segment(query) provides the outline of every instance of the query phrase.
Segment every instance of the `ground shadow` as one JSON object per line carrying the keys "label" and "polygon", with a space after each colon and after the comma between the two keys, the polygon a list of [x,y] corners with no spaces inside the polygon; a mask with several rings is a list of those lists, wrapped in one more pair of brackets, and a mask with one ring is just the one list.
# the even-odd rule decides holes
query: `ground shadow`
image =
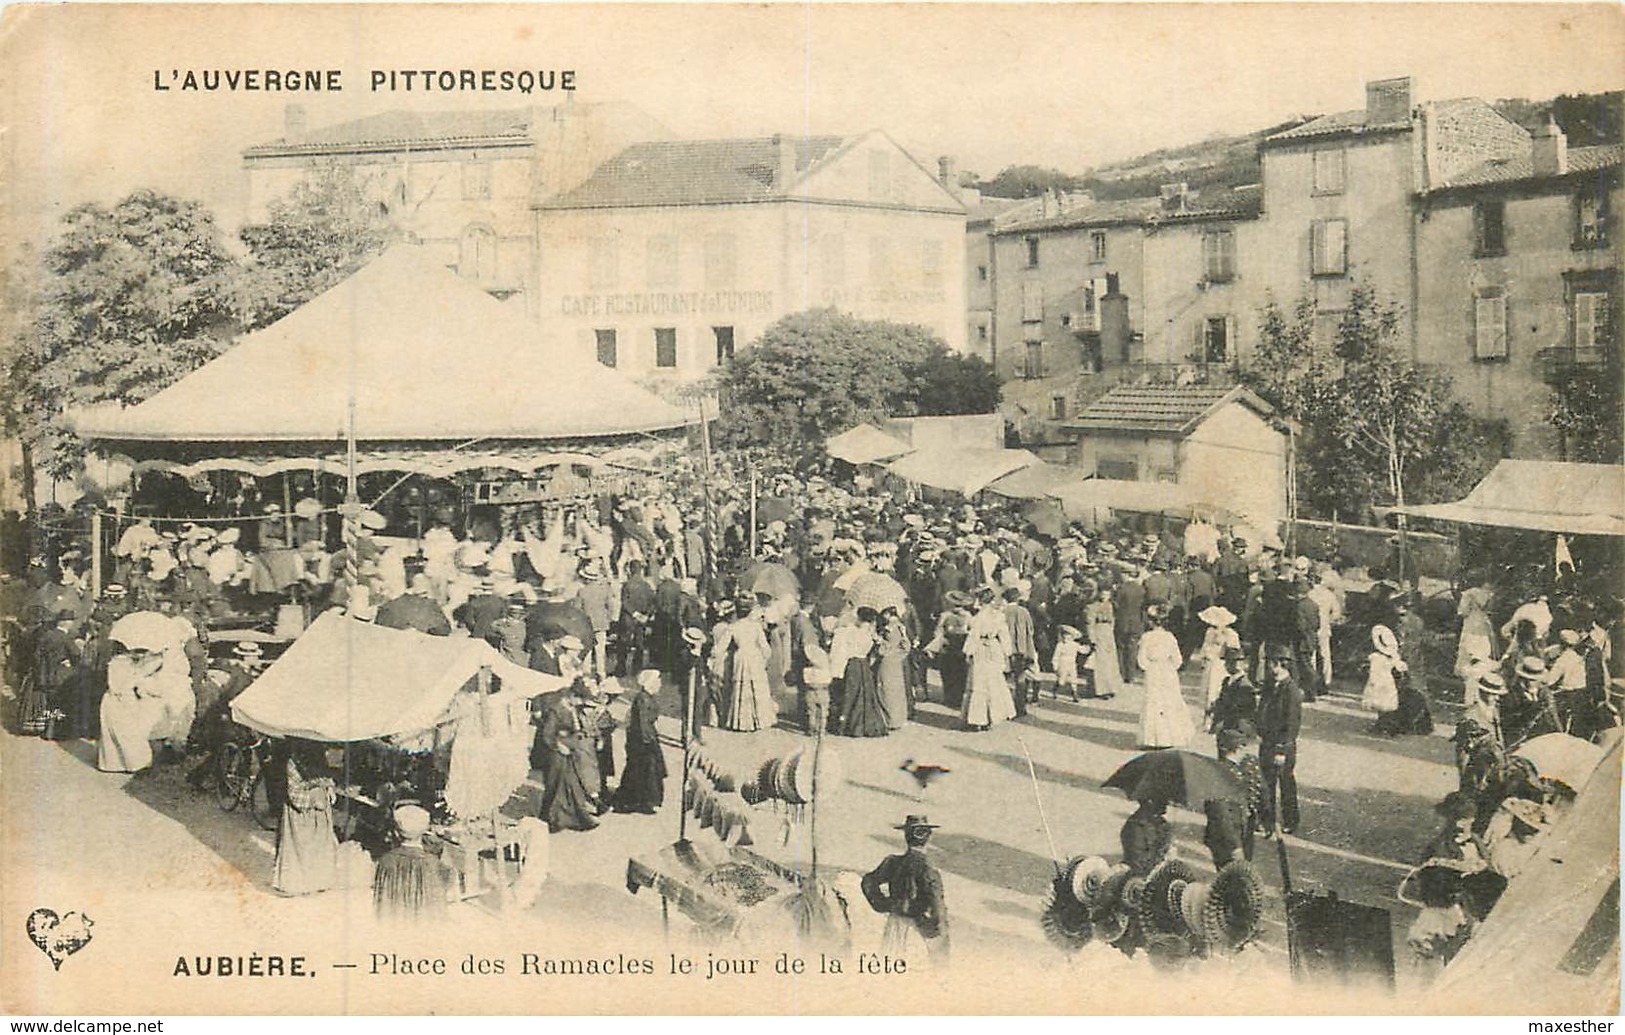
{"label": "ground shadow", "polygon": [[187,763],[176,763],[135,773],[125,784],[123,792],[147,807],[184,827],[193,838],[258,886],[269,885],[274,856],[265,849],[267,843],[274,847],[277,832],[264,830],[257,825],[249,811],[240,808],[228,814],[222,813],[213,795],[196,790],[186,783]]}
{"label": "ground shadow", "polygon": [[[1023,850],[972,835],[939,831],[933,836],[928,853],[929,860],[944,872],[981,884],[1002,888],[1025,895],[1042,896],[1048,888],[1053,872],[1052,861]],[[871,838],[894,848],[889,838],[876,834]]]}
{"label": "ground shadow", "polygon": [[1059,722],[1041,717],[1029,712],[1024,719],[1016,720],[1020,725],[1052,733],[1067,738],[1086,741],[1110,749],[1127,752],[1136,752],[1138,748],[1136,730],[1111,729],[1082,724]]}
{"label": "ground shadow", "polygon": [[[1031,772],[1044,781],[1078,789],[1102,793],[1100,781],[1091,776],[1056,768],[1034,760]],[[1027,760],[1021,756],[981,750],[966,746],[955,746],[951,749],[967,757],[984,761],[997,765],[1025,779],[1030,775]]]}
{"label": "ground shadow", "polygon": [[987,897],[982,899],[982,905],[988,912],[1037,921],[1040,915],[1040,909],[1037,903],[1027,905],[1003,899]]}
{"label": "ground shadow", "polygon": [[910,794],[893,789],[849,779],[845,782],[850,787],[860,788],[875,793],[904,800],[913,803],[918,803],[923,800],[917,795]]}

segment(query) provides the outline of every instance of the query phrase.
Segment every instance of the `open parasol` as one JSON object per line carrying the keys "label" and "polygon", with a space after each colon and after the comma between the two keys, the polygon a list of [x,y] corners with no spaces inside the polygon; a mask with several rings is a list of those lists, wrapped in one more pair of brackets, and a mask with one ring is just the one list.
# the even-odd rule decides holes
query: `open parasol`
{"label": "open parasol", "polygon": [[590,620],[584,611],[575,605],[553,601],[544,601],[536,604],[532,614],[533,627],[544,636],[555,635],[572,635],[581,640],[584,645],[594,642],[594,631]]}
{"label": "open parasol", "polygon": [[800,583],[796,576],[785,565],[775,562],[760,561],[752,564],[746,569],[739,585],[748,588],[751,593],[765,595],[776,599],[785,596],[800,597]]}
{"label": "open parasol", "polygon": [[1580,790],[1603,757],[1604,752],[1602,748],[1590,742],[1565,733],[1555,732],[1535,737],[1511,750],[1509,754],[1525,758],[1534,765],[1540,776],[1561,782],[1576,792]]}
{"label": "open parasol", "polygon": [[181,627],[168,616],[155,611],[138,611],[123,616],[113,623],[108,633],[109,639],[122,644],[130,650],[161,651],[181,643]]}
{"label": "open parasol", "polygon": [[880,573],[869,573],[855,580],[846,592],[846,605],[851,608],[867,607],[877,611],[882,611],[889,607],[906,608],[908,600],[907,594],[901,584],[891,577]]}
{"label": "open parasol", "polygon": [[1141,754],[1123,765],[1104,782],[1104,786],[1123,790],[1130,799],[1138,801],[1163,801],[1194,805],[1210,800],[1245,801],[1248,795],[1247,787],[1218,760],[1179,749],[1164,749]]}

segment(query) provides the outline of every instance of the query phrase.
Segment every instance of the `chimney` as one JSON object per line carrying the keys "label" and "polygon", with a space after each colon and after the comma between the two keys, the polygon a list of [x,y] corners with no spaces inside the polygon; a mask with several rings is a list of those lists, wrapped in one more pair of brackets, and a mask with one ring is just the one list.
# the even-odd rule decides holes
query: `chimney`
{"label": "chimney", "polygon": [[1549,114],[1547,122],[1532,133],[1532,171],[1535,176],[1560,176],[1568,173],[1567,139],[1565,134]]}
{"label": "chimney", "polygon": [[796,171],[797,146],[794,138],[781,134],[773,134],[772,141],[776,155],[774,187],[779,190],[787,190],[794,179]]}
{"label": "chimney", "polygon": [[1165,184],[1160,186],[1160,194],[1163,212],[1173,214],[1186,212],[1188,197],[1188,184],[1184,182]]}
{"label": "chimney", "polygon": [[285,127],[284,140],[288,143],[298,143],[304,140],[307,130],[307,117],[305,107],[300,104],[288,104],[285,108]]}
{"label": "chimney", "polygon": [[943,187],[952,192],[957,192],[958,186],[956,179],[955,160],[950,156],[940,156],[937,160],[939,177],[939,181]]}
{"label": "chimney", "polygon": [[1365,120],[1367,125],[1380,125],[1410,121],[1412,80],[1407,76],[1367,82],[1366,87],[1366,105]]}

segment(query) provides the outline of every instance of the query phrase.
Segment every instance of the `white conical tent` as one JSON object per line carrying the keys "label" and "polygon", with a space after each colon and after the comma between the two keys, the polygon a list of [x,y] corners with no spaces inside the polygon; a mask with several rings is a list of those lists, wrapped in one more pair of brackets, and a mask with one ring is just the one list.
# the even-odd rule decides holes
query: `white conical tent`
{"label": "white conical tent", "polygon": [[355,389],[357,438],[363,441],[592,438],[640,433],[682,426],[686,415],[591,357],[544,346],[542,328],[413,247],[396,246],[344,281],[150,399],[129,409],[83,415],[78,430],[86,438],[139,441],[324,441],[344,438],[352,381]]}

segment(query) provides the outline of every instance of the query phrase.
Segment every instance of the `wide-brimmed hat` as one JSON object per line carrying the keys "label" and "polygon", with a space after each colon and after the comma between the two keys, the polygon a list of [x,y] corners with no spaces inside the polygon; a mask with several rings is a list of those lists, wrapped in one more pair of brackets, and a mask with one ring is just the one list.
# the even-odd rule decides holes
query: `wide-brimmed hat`
{"label": "wide-brimmed hat", "polygon": [[221,531],[217,537],[217,542],[221,545],[234,545],[240,540],[241,534],[241,528],[233,526]]}
{"label": "wide-brimmed hat", "polygon": [[961,608],[970,606],[973,602],[973,598],[966,592],[959,590],[950,590],[944,596],[944,602],[952,607],[957,607]]}
{"label": "wide-brimmed hat", "polygon": [[1480,694],[1489,694],[1493,696],[1500,696],[1507,693],[1506,681],[1500,673],[1491,672],[1483,675],[1478,679],[1477,689]]}
{"label": "wide-brimmed hat", "polygon": [[1374,648],[1379,652],[1391,658],[1397,658],[1399,654],[1399,646],[1396,634],[1387,626],[1379,624],[1373,627],[1371,633],[1371,638]]}
{"label": "wide-brimmed hat", "polygon": [[1237,619],[1235,614],[1227,608],[1220,605],[1212,605],[1199,612],[1197,617],[1203,622],[1209,625],[1221,628],[1233,625]]}
{"label": "wide-brimmed hat", "polygon": [[1081,638],[1082,635],[1080,630],[1071,625],[1064,623],[1058,626],[1058,632],[1064,636],[1075,639]]}
{"label": "wide-brimmed hat", "polygon": [[1571,628],[1564,628],[1559,631],[1559,638],[1562,643],[1569,646],[1574,646],[1579,644],[1581,637],[1579,630]]}
{"label": "wide-brimmed hat", "polygon": [[359,517],[359,522],[363,528],[373,531],[379,531],[385,529],[388,524],[388,518],[382,513],[369,509],[362,511]]}
{"label": "wide-brimmed hat", "polygon": [[600,581],[606,576],[600,563],[595,560],[582,565],[577,575],[583,580],[591,582]]}
{"label": "wide-brimmed hat", "polygon": [[306,497],[299,500],[294,504],[293,512],[296,516],[305,519],[315,518],[321,514],[322,510],[320,502],[313,498]]}
{"label": "wide-brimmed hat", "polygon": [[893,829],[906,830],[917,828],[937,829],[939,825],[931,823],[925,815],[911,815],[907,816],[902,824],[895,825]]}

